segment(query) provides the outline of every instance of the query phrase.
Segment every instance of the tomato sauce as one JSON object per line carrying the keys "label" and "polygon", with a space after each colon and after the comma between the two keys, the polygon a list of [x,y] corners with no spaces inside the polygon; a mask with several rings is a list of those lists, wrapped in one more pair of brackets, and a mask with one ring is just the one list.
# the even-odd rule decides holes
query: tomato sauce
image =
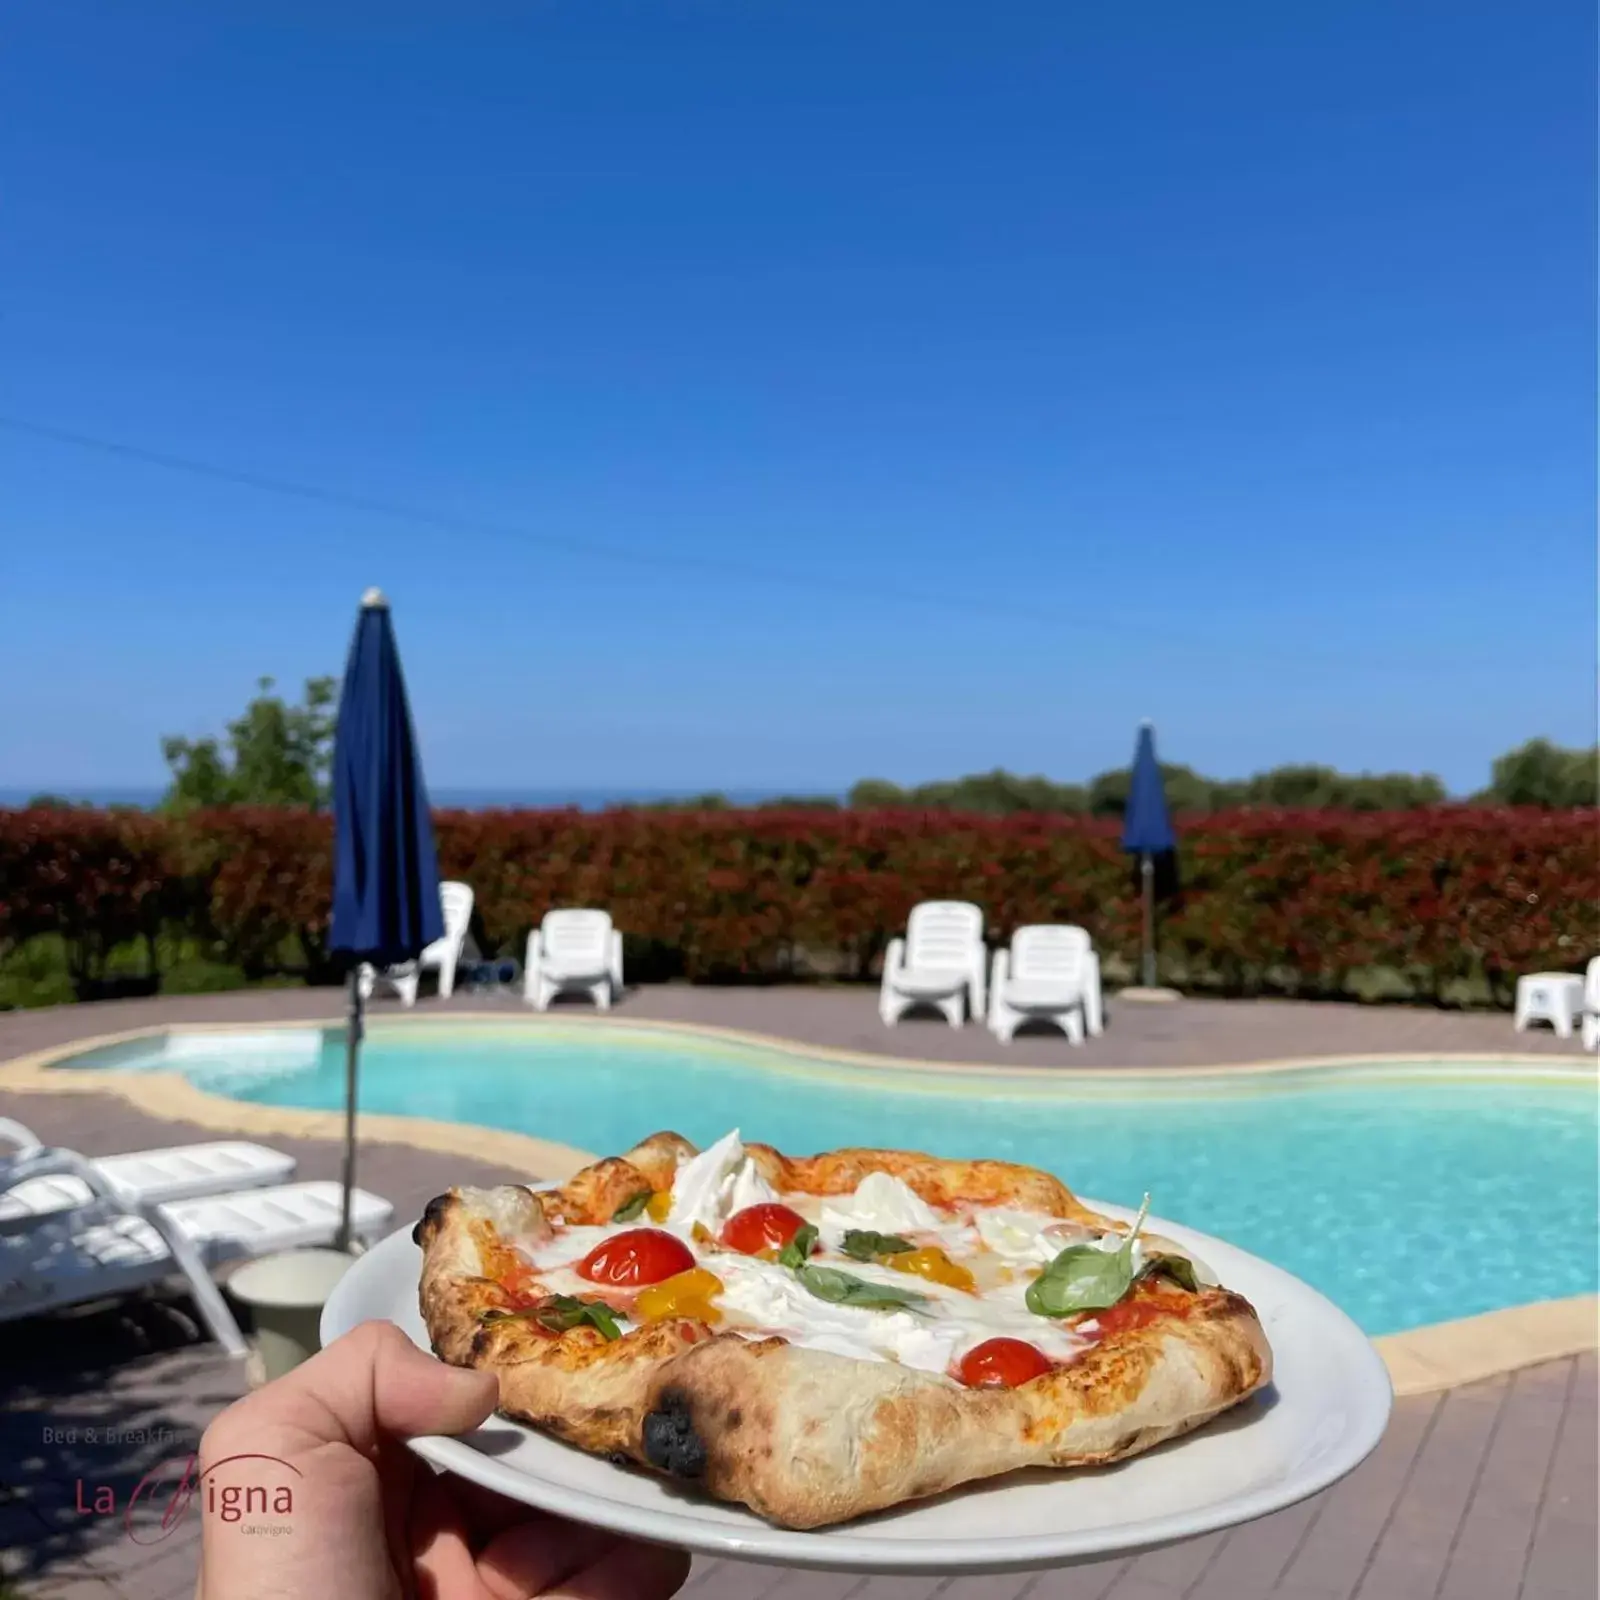
{"label": "tomato sauce", "polygon": [[1090,1319],[1098,1326],[1088,1337],[1101,1340],[1148,1326],[1167,1317],[1186,1315],[1195,1297],[1187,1294],[1174,1294],[1151,1291],[1134,1291],[1111,1308],[1093,1313]]}
{"label": "tomato sauce", "polygon": [[512,1309],[525,1310],[537,1304],[548,1296],[530,1265],[522,1264],[503,1273],[497,1280],[500,1287],[512,1303]]}

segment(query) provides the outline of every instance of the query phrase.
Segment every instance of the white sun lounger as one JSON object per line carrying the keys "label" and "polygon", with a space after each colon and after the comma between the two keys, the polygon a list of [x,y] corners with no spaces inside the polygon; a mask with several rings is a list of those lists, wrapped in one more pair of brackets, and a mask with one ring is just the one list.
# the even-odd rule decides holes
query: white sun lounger
{"label": "white sun lounger", "polygon": [[545,1011],[558,993],[577,991],[588,993],[598,1010],[607,1010],[623,988],[623,941],[607,912],[593,909],[559,909],[547,913],[539,928],[529,933],[524,966],[524,996],[538,1010]]}
{"label": "white sun lounger", "polygon": [[[119,1297],[178,1276],[186,1280],[206,1325],[231,1356],[246,1351],[237,1325],[208,1270],[232,1260],[332,1242],[340,1224],[341,1186],[331,1181],[297,1183],[150,1205],[133,1204],[114,1193],[92,1163],[70,1151],[46,1148],[0,1166],[0,1192],[43,1178],[74,1177],[90,1195],[89,1203],[40,1216],[30,1214],[0,1219],[0,1322],[96,1300]],[[383,1235],[393,1217],[390,1203],[359,1189],[353,1195],[352,1222],[354,1236],[370,1242]]]}
{"label": "white sun lounger", "polygon": [[1581,1036],[1583,1048],[1591,1051],[1600,1050],[1600,956],[1589,960],[1586,968],[1584,996],[1581,1020]]}
{"label": "white sun lounger", "polygon": [[[283,1183],[294,1177],[295,1158],[261,1145],[240,1141],[219,1141],[135,1152],[89,1160],[117,1196],[135,1204],[154,1204]],[[40,1215],[84,1205],[92,1198],[89,1187],[72,1173],[27,1179],[0,1195],[0,1222],[26,1214]],[[31,1129],[10,1119],[0,1118],[0,1143],[12,1144],[15,1156],[37,1153],[45,1147]]]}
{"label": "white sun lounger", "polygon": [[1099,1035],[1103,1028],[1099,966],[1088,932],[1074,925],[1029,925],[1017,928],[1009,950],[1000,950],[994,957],[990,989],[989,1027],[1002,1042],[1009,1042],[1024,1021],[1045,1020],[1063,1029],[1072,1044],[1082,1044],[1086,1032]]}
{"label": "white sun lounger", "polygon": [[424,949],[416,961],[403,963],[380,971],[365,962],[359,969],[359,982],[363,1000],[369,998],[380,981],[396,990],[404,1007],[415,1005],[421,973],[430,969],[438,970],[438,994],[442,999],[452,995],[459,961],[469,947],[477,954],[470,928],[475,899],[472,887],[460,881],[445,881],[440,884],[441,909],[445,933]]}
{"label": "white sun lounger", "polygon": [[970,1015],[982,1016],[985,1008],[985,958],[982,910],[967,902],[933,901],[918,904],[910,913],[906,937],[893,939],[886,951],[880,993],[880,1014],[886,1024],[893,1025],[909,1010],[922,1004],[940,1009],[952,1027],[962,1026],[964,1007],[970,1001]]}

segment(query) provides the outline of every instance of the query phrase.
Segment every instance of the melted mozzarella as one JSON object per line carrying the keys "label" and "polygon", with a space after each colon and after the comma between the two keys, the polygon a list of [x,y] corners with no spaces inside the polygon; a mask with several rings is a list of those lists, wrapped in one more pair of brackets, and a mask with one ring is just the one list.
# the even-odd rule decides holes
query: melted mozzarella
{"label": "melted mozzarella", "polygon": [[580,1261],[608,1237],[619,1230],[613,1227],[572,1225],[563,1228],[548,1242],[523,1246],[522,1250],[534,1267],[542,1273]]}
{"label": "melted mozzarella", "polygon": [[883,1172],[873,1172],[863,1178],[852,1195],[825,1200],[818,1215],[823,1244],[836,1249],[844,1234],[851,1230],[867,1230],[890,1234],[931,1234],[941,1236],[964,1232],[962,1225],[947,1223],[902,1180]]}
{"label": "melted mozzarella", "polygon": [[[1110,1232],[1101,1235],[1095,1242],[1097,1248],[1108,1253],[1115,1253],[1122,1249],[1126,1241],[1126,1235]],[[1146,1251],[1142,1235],[1133,1241],[1130,1256],[1131,1269],[1136,1276],[1146,1263]]]}
{"label": "melted mozzarella", "polygon": [[[777,1334],[798,1345],[858,1359],[888,1360],[943,1375],[972,1347],[998,1335],[1024,1339],[1058,1362],[1073,1361],[1090,1342],[1055,1321],[1034,1315],[1025,1305],[1026,1275],[1010,1276],[1009,1268],[1044,1264],[1069,1243],[1093,1241],[1113,1251],[1121,1246],[1121,1235],[1103,1234],[1063,1220],[1014,1208],[974,1208],[969,1218],[944,1218],[901,1180],[882,1172],[867,1174],[850,1196],[777,1195],[746,1152],[736,1130],[677,1168],[665,1230],[682,1240],[724,1287],[713,1299],[723,1316],[721,1328],[752,1338]],[[696,1224],[716,1235],[730,1214],[747,1206],[780,1200],[818,1223],[824,1252],[817,1262],[924,1297],[914,1308],[880,1310],[830,1303],[811,1294],[791,1271],[775,1263],[716,1248],[693,1236]],[[899,1272],[881,1262],[860,1263],[837,1254],[843,1234],[851,1228],[937,1239],[953,1256],[995,1266],[979,1276],[984,1288],[977,1295]],[[553,1238],[516,1240],[549,1292],[593,1297],[597,1287],[578,1276],[576,1264],[606,1238],[648,1222],[562,1227]],[[1135,1264],[1143,1264],[1143,1245],[1135,1244]]]}
{"label": "melted mozzarella", "polygon": [[[1113,1231],[1099,1233],[1083,1224],[1007,1207],[975,1211],[972,1220],[983,1245],[1008,1261],[1031,1265],[1047,1265],[1060,1251],[1073,1245],[1087,1243],[1110,1254],[1122,1249],[1127,1235]],[[1179,1246],[1152,1240],[1141,1232],[1131,1249],[1131,1263],[1135,1274],[1143,1268],[1150,1256],[1167,1249],[1187,1255]],[[1201,1281],[1215,1284],[1216,1278],[1205,1264],[1189,1256]]]}
{"label": "melted mozzarella", "polygon": [[1025,1264],[1045,1264],[1071,1243],[1085,1241],[1095,1237],[1092,1230],[1056,1217],[1015,1208],[998,1207],[973,1211],[973,1223],[984,1246],[1009,1261]]}
{"label": "melted mozzarella", "polygon": [[755,1204],[775,1201],[777,1196],[748,1155],[746,1155],[737,1128],[679,1168],[675,1176],[667,1225],[671,1230],[687,1233],[698,1223],[715,1233],[732,1212]]}
{"label": "melted mozzarella", "polygon": [[750,1206],[774,1202],[779,1198],[748,1154],[734,1172],[727,1198],[727,1215],[732,1215]]}
{"label": "melted mozzarella", "polygon": [[894,1359],[940,1373],[947,1367],[959,1330],[931,1324],[907,1311],[879,1311],[824,1302],[809,1293],[792,1273],[778,1265],[730,1253],[709,1258],[704,1264],[722,1280],[725,1289],[715,1300],[731,1330],[758,1336],[778,1333],[794,1344],[860,1359]]}
{"label": "melted mozzarella", "polygon": [[[1030,1341],[1053,1359],[1066,1362],[1081,1352],[1087,1342],[1058,1322],[1034,1314],[1025,1303],[1027,1281],[1003,1283],[978,1295],[902,1272],[884,1264],[843,1261],[837,1264],[863,1280],[925,1295],[927,1304],[920,1309],[920,1321],[954,1333],[953,1349],[959,1354],[991,1337],[1006,1336]],[[921,1364],[899,1356],[909,1365]]]}

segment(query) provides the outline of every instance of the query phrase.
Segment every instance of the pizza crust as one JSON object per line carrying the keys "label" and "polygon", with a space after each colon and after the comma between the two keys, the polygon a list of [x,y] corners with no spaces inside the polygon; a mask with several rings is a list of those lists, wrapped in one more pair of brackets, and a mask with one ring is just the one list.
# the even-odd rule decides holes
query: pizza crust
{"label": "pizza crust", "polygon": [[[596,1163],[550,1194],[517,1188],[456,1192],[432,1203],[415,1233],[425,1253],[420,1305],[435,1351],[448,1362],[497,1372],[501,1412],[588,1450],[685,1480],[792,1529],[821,1527],[1023,1467],[1074,1467],[1117,1461],[1200,1426],[1269,1382],[1272,1354],[1249,1302],[1222,1288],[1181,1295],[1181,1310],[1090,1347],[1080,1359],[1016,1389],[969,1389],[943,1376],[883,1361],[853,1359],[790,1344],[782,1338],[752,1339],[675,1319],[648,1324],[611,1343],[589,1326],[550,1336],[519,1320],[482,1322],[480,1313],[510,1303],[493,1277],[498,1226],[535,1238],[552,1216],[571,1223],[602,1223],[644,1184],[663,1190],[693,1146],[662,1133],[624,1157]],[[779,1192],[848,1193],[869,1171],[891,1171],[932,1204],[960,1199],[1007,1205],[1109,1227],[1049,1174],[997,1162],[949,1162],[904,1151],[842,1151],[802,1160],[747,1146]]]}

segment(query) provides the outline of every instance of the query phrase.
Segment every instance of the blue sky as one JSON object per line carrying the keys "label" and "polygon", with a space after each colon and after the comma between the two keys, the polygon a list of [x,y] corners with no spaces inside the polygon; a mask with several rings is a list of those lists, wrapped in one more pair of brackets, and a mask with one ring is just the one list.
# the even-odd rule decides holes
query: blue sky
{"label": "blue sky", "polygon": [[287,683],[340,666],[361,589],[389,591],[434,786],[837,786],[869,773],[908,781],[997,766],[1074,778],[1128,759],[1138,718],[1156,718],[1164,755],[1226,776],[1293,759],[1438,771],[1458,790],[1484,782],[1490,757],[1532,733],[1588,743],[1595,722],[1595,38],[1591,8],[1574,0],[1092,5],[814,0],[226,5],[55,3],[14,9],[1,62],[0,416],[456,519],[449,530],[168,469],[0,428],[0,787],[157,782],[161,733],[217,731],[266,672]]}

